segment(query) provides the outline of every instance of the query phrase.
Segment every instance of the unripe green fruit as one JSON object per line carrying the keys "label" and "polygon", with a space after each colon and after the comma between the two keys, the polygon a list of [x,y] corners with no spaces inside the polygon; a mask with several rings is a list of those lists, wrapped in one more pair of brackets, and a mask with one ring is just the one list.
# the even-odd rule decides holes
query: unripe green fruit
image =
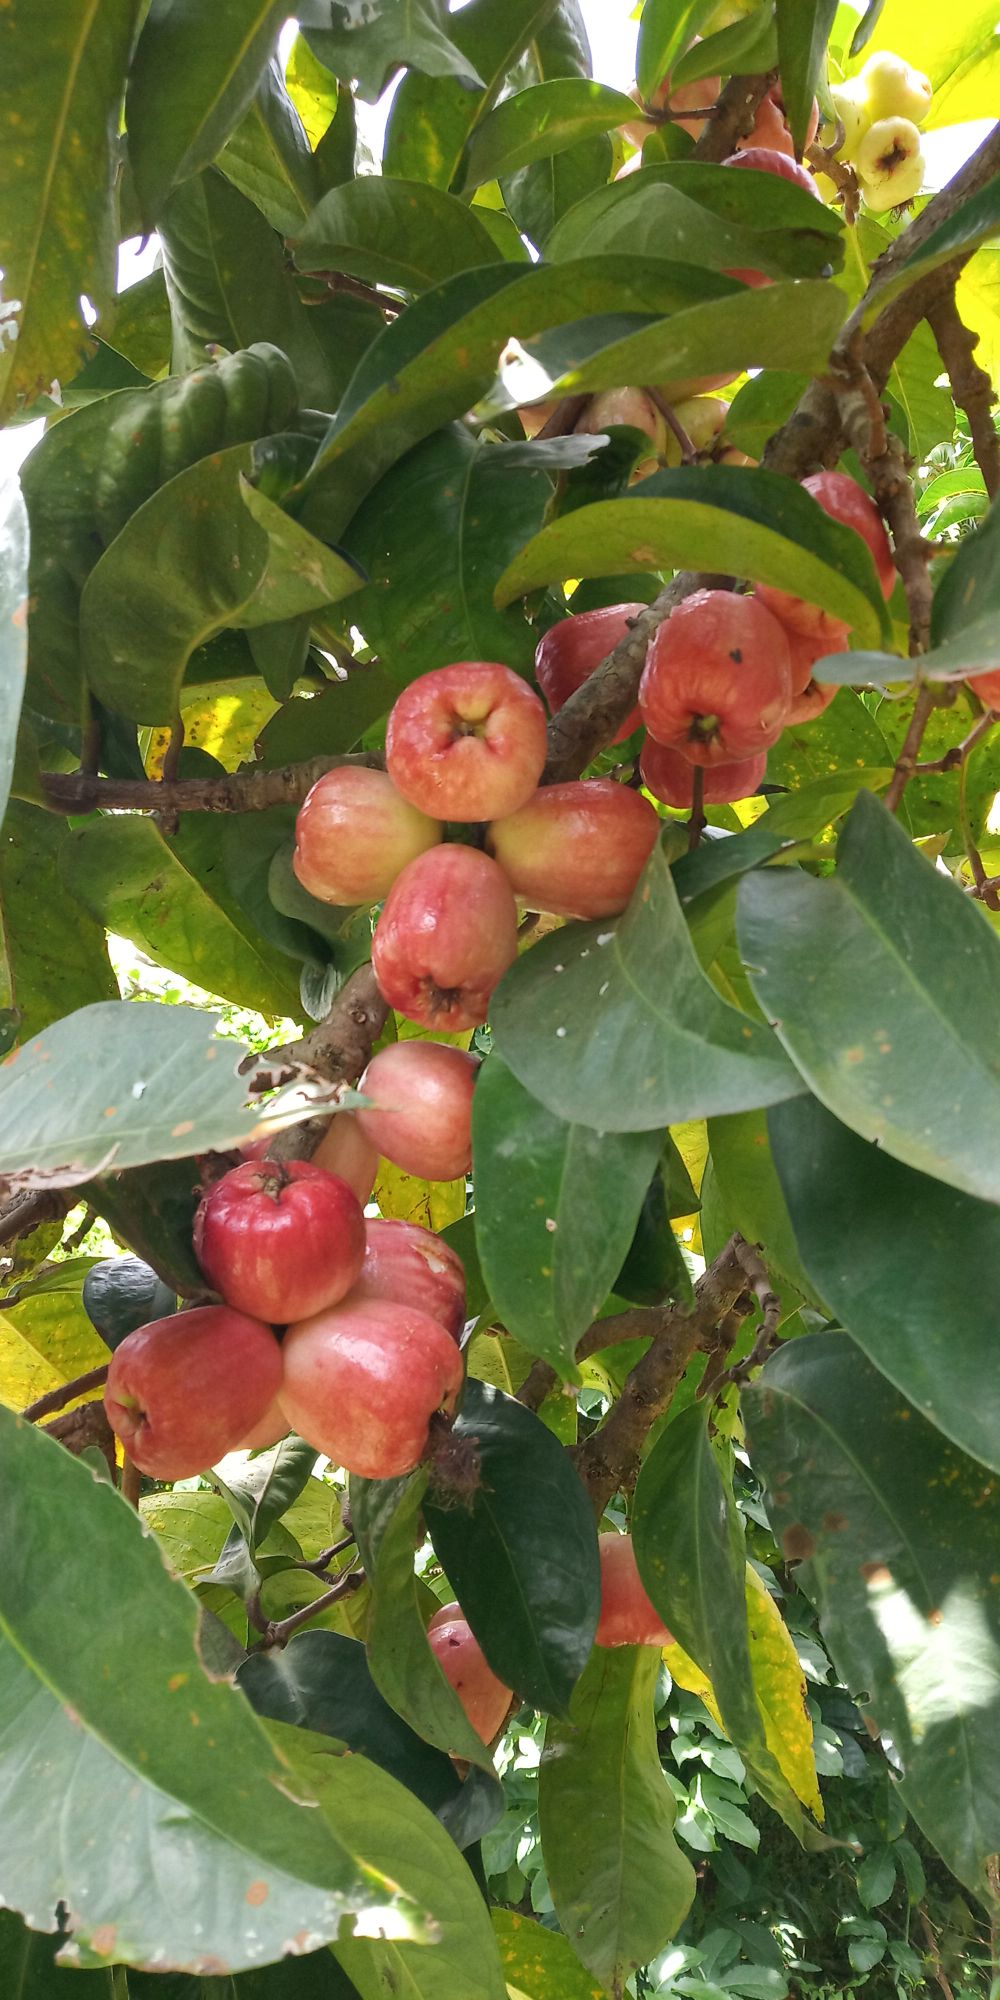
{"label": "unripe green fruit", "polygon": [[871,56],[862,70],[860,80],[866,94],[870,119],[874,121],[900,115],[918,125],[925,120],[931,107],[933,89],[929,77],[914,68],[903,58],[888,51],[881,51]]}
{"label": "unripe green fruit", "polygon": [[837,149],[838,157],[851,163],[856,160],[858,149],[868,130],[872,120],[866,93],[860,79],[856,78],[842,84],[832,86],[830,93],[836,114],[844,128],[844,138]]}
{"label": "unripe green fruit", "polygon": [[858,147],[856,167],[866,204],[874,213],[883,213],[910,200],[919,193],[923,184],[925,163],[917,127],[907,118],[895,116],[881,119],[872,124]]}

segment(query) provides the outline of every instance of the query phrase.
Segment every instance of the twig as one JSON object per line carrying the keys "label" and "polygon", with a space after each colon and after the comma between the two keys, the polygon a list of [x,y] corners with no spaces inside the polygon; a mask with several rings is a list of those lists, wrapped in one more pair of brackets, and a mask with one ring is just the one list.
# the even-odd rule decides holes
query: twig
{"label": "twig", "polygon": [[582,415],[591,397],[585,394],[566,397],[557,402],[554,408],[535,436],[535,441],[544,440],[569,434],[574,431],[576,423]]}
{"label": "twig", "polygon": [[[162,761],[159,782],[161,791],[164,784],[170,785],[177,779],[185,738],[185,728],[183,717],[178,713],[172,724],[169,737]],[[179,823],[179,814],[176,807],[164,805],[162,809],[158,809],[155,814],[156,823],[164,836],[176,835]]]}
{"label": "twig", "polygon": [[694,463],[698,455],[697,451],[688,433],[677,417],[674,408],[656,384],[643,385],[643,392],[661,413],[679,445],[684,463]]}
{"label": "twig", "polygon": [[348,1534],[322,1551],[318,1557],[311,1561],[303,1560],[295,1563],[294,1568],[320,1575],[328,1570],[331,1562],[336,1555],[344,1552],[355,1544],[355,1536]]}
{"label": "twig", "polygon": [[53,1437],[73,1455],[80,1455],[87,1449],[94,1446],[102,1453],[112,1477],[116,1477],[115,1437],[107,1418],[103,1401],[90,1401],[60,1416],[44,1427],[46,1435]]}
{"label": "twig", "polygon": [[[856,222],[860,201],[860,190],[857,176],[853,168],[838,157],[836,147],[825,147],[817,142],[806,149],[805,158],[810,168],[827,176],[833,183],[842,199],[845,219],[850,226]],[[836,146],[843,144],[844,129],[842,122],[838,120],[839,137]]]}
{"label": "twig", "polygon": [[914,767],[913,775],[919,776],[953,771],[963,765],[975,747],[993,728],[1000,719],[997,711],[991,709],[980,717],[973,728],[959,744],[953,746],[938,759],[917,763]]}
{"label": "twig", "polygon": [[317,779],[328,770],[349,764],[382,769],[385,760],[379,753],[359,753],[343,756],[323,756],[271,770],[252,768],[210,779],[131,780],[97,777],[82,771],[70,773],[43,772],[42,783],[48,804],[55,809],[73,815],[104,809],[157,811],[238,813],[266,810],[283,803],[300,804]]}
{"label": "twig", "polygon": [[[741,1241],[737,1246],[737,1255],[761,1313],[761,1323],[749,1354],[740,1362],[723,1371],[718,1378],[718,1385],[721,1389],[728,1384],[745,1382],[773,1351],[780,1339],[781,1300],[773,1288],[768,1270],[759,1247]],[[704,1382],[699,1393],[705,1393]]]}
{"label": "twig", "polygon": [[24,1421],[33,1423],[64,1408],[66,1404],[85,1394],[88,1390],[103,1386],[108,1376],[109,1364],[104,1364],[81,1375],[69,1382],[47,1393],[25,1409],[21,1414]]}
{"label": "twig", "polygon": [[908,784],[915,772],[920,745],[938,699],[936,687],[926,683],[918,692],[909,726],[885,798],[886,807],[894,814],[898,809]]}
{"label": "twig", "polygon": [[[661,1314],[662,1308],[637,1307],[624,1312],[595,1321],[582,1337],[576,1348],[575,1359],[579,1362],[607,1347],[638,1339],[649,1338],[655,1329],[651,1314]],[[554,1369],[544,1361],[536,1360],[517,1393],[517,1401],[535,1412],[557,1388],[559,1379]]]}
{"label": "twig", "polygon": [[955,403],[964,411],[969,423],[974,455],[981,471],[989,498],[994,498],[1000,486],[1000,441],[994,421],[993,407],[997,400],[990,376],[973,358],[980,336],[966,327],[959,313],[953,291],[949,292],[928,311],[927,319],[949,378]]}
{"label": "twig", "polygon": [[969,809],[967,788],[968,764],[961,764],[959,781],[959,817],[965,850],[972,871],[974,894],[985,906],[995,911],[1000,910],[1000,893],[994,880],[988,876],[975,838]]}
{"label": "twig", "polygon": [[[281,1621],[266,1621],[257,1628],[262,1630],[262,1637],[254,1650],[268,1650],[276,1646],[284,1646],[294,1633],[333,1604],[358,1590],[366,1580],[363,1572],[353,1566],[343,1572],[337,1583],[313,1601]],[[255,1601],[258,1611],[260,1601],[258,1596]],[[251,1604],[247,1604],[248,1616]]]}
{"label": "twig", "polygon": [[43,1188],[14,1194],[0,1210],[0,1247],[28,1234],[47,1221],[61,1221],[75,1204],[76,1196],[69,1190]]}
{"label": "twig", "polygon": [[732,77],[722,91],[704,130],[694,146],[693,155],[694,159],[720,162],[728,158],[735,150],[738,140],[748,135],[754,125],[761,102],[777,79],[777,71],[766,74]]}
{"label": "twig", "polygon": [[932,1975],[941,1990],[945,2000],[954,2000],[954,1992],[941,1963],[938,1945],[926,1911],[921,1907],[918,1912],[919,1921],[926,1940]]}
{"label": "twig", "polygon": [[91,1230],[98,1218],[96,1209],[88,1204],[85,1208],[83,1217],[75,1230],[62,1242],[61,1249],[66,1256],[73,1254],[79,1247]]}

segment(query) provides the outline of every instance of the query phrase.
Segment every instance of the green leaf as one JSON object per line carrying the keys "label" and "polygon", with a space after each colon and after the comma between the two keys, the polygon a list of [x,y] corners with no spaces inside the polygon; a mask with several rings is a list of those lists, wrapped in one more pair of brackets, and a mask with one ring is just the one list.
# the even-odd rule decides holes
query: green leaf
{"label": "green leaf", "polygon": [[130,165],[142,217],[147,228],[157,221],[170,190],[212,162],[250,105],[285,18],[283,0],[218,0],[208,9],[197,0],[153,0],[133,61],[126,99]]}
{"label": "green leaf", "polygon": [[564,153],[549,156],[504,179],[503,190],[505,206],[519,228],[540,248],[545,248],[556,225],[564,214],[587,195],[607,183],[613,166],[613,148],[609,137],[600,135],[579,142]]}
{"label": "green leaf", "polygon": [[596,1648],[575,1695],[570,1720],[548,1723],[539,1779],[539,1823],[550,1890],[560,1923],[586,1967],[608,1988],[622,1992],[625,1979],[673,1938],[692,1903],[696,1886],[694,1871],[674,1839],[675,1802],[660,1768],[652,1700],[660,1661],[657,1648]]}
{"label": "green leaf", "polygon": [[[167,1575],[159,1555],[117,1493],[38,1431],[1,1412],[0,1502],[11,1540],[0,1583],[0,1677],[10,1773],[6,1807],[5,1898],[35,1927],[53,1926],[56,1903],[66,1903],[74,1929],[68,1961],[84,1966],[125,1958],[188,1971],[213,1963],[237,1971],[305,1930],[319,1940],[336,1938],[343,1917],[368,1910],[374,1923],[395,1903],[400,1922],[422,1928],[423,1910],[402,1893],[389,1894],[371,1841],[348,1845],[298,1789],[291,1769],[237,1693],[206,1678],[195,1647],[196,1608],[189,1594]],[[129,1672],[121,1672],[121,1628],[113,1606],[129,1602]],[[48,1588],[40,1593],[32,1582],[37,1548],[44,1548]],[[112,1865],[100,1832],[111,1823],[119,1841]],[[169,1887],[180,1867],[187,1886],[181,1899]]]}
{"label": "green leaf", "polygon": [[515,172],[537,160],[564,151],[581,140],[621,125],[636,113],[633,101],[622,93],[585,77],[562,77],[538,84],[508,97],[484,118],[473,134],[468,147],[464,183],[465,191]]}
{"label": "green leaf", "polygon": [[218,158],[219,167],[238,190],[256,204],[272,227],[284,236],[293,235],[312,210],[321,190],[316,162],[301,118],[286,87],[279,60],[272,59],[265,69],[252,102]]}
{"label": "green leaf", "polygon": [[[803,1264],[786,1203],[783,1177],[779,1176],[769,1143],[767,1116],[759,1111],[709,1121],[709,1146],[721,1197],[734,1225],[749,1242],[762,1244],[771,1277],[788,1283],[796,1293],[816,1304],[821,1302]],[[826,1191],[816,1213],[826,1229]],[[794,1100],[795,1105],[813,1105],[815,1101],[807,1097]]]}
{"label": "green leaf", "polygon": [[1000,969],[1000,941],[956,883],[936,871],[872,794],[862,792],[850,812],[840,839],[836,875],[817,880],[795,870],[764,870],[746,877],[740,887],[740,946],[756,996],[811,1089],[844,1123],[910,1166],[985,1200],[1000,1200],[1000,1168],[995,1141],[1000,1105],[1000,1028],[992,999]]}
{"label": "green leaf", "polygon": [[644,99],[648,100],[665,75],[671,71],[673,64],[717,11],[716,0],[646,0],[641,18],[636,60],[637,82]]}
{"label": "green leaf", "polygon": [[225,1482],[218,1481],[250,1552],[254,1554],[276,1524],[308,1486],[316,1461],[316,1450],[296,1435],[282,1440],[271,1449],[248,1458]]}
{"label": "green leaf", "polygon": [[85,1006],[53,1024],[0,1065],[0,1175],[19,1185],[72,1185],[97,1173],[241,1145],[260,1132],[260,1120],[246,1110],[246,1082],[238,1075],[238,1064],[248,1053],[241,1043],[216,1039],[212,1032],[216,1017],[194,1008],[147,1002],[131,1004],[111,1001]]}
{"label": "green leaf", "polygon": [[766,1742],[764,1722],[755,1687],[747,1617],[744,1527],[708,1436],[708,1411],[705,1404],[693,1404],[676,1416],[653,1447],[640,1472],[632,1521],[633,1542],[642,1580],[659,1614],[684,1649],[711,1682],[727,1734],[737,1746],[758,1789],[805,1845],[811,1834],[796,1797]]}
{"label": "green leaf", "polygon": [[477,1191],[476,1236],[485,1283],[501,1320],[530,1351],[549,1361],[568,1382],[579,1378],[574,1362],[575,1346],[604,1303],[628,1251],[663,1140],[657,1131],[604,1134],[587,1125],[566,1123],[533,1098],[495,1053],[479,1075],[473,1105],[473,1140]]}
{"label": "green leaf", "polygon": [[768,1120],[775,1166],[784,1191],[799,1250],[815,1287],[858,1345],[929,1421],[964,1450],[1000,1472],[1000,1397],[993,1360],[996,1337],[994,1286],[1000,1251],[1000,1209],[924,1176],[862,1140],[808,1096],[774,1110]]}
{"label": "green leaf", "polygon": [[806,143],[814,98],[821,80],[825,82],[827,45],[837,11],[838,0],[775,0],[778,57],[785,108],[796,149],[800,154]]}
{"label": "green leaf", "polygon": [[3,1909],[0,1913],[0,1959],[7,1983],[5,2000],[116,2000],[114,1968],[75,1973],[72,1984],[68,1973],[60,1973],[54,1961],[56,1952],[66,1940],[66,1933],[61,1927],[55,1936],[28,1930],[14,1911]]}
{"label": "green leaf", "polygon": [[80,1194],[106,1219],[117,1236],[125,1239],[173,1292],[191,1298],[204,1290],[204,1278],[193,1252],[192,1237],[198,1175],[197,1164],[190,1156],[137,1167],[88,1183]]}
{"label": "green leaf", "polygon": [[304,272],[333,269],[412,293],[421,292],[465,270],[498,261],[498,250],[476,212],[447,192],[419,181],[368,175],[326,193],[295,238],[294,251],[297,264]]}
{"label": "green leaf", "polygon": [[540,330],[598,316],[603,326],[610,315],[660,314],[729,282],[681,267],[648,264],[638,274],[631,259],[597,258],[527,270],[506,263],[462,273],[422,295],[380,334],[359,363],[302,487],[303,519],[329,539],[336,539],[364,496],[401,454],[445,423],[462,416],[490,387],[499,358],[513,336],[525,343]]}
{"label": "green leaf", "polygon": [[886,612],[870,551],[853,530],[833,521],[795,481],[757,469],[709,466],[652,474],[628,496],[579,508],[552,521],[530,540],[501,577],[495,594],[501,606],[539,585],[574,577],[687,567],[728,572],[795,592],[875,639],[883,630]]}
{"label": "green leaf", "polygon": [[393,1776],[439,1817],[461,1847],[468,1844],[492,1825],[500,1802],[494,1786],[484,1792],[474,1773],[463,1783],[448,1757],[425,1742],[385,1701],[371,1676],[363,1644],[342,1634],[326,1631],[308,1631],[295,1636],[285,1649],[252,1653],[236,1673],[237,1683],[260,1715],[334,1737]]}
{"label": "green leaf", "polygon": [[6,810],[15,760],[15,750],[25,678],[27,654],[28,518],[18,485],[12,481],[7,490],[0,489],[3,516],[0,520],[0,823]]}
{"label": "green leaf", "polygon": [[813,1601],[836,1670],[849,1687],[865,1691],[863,1714],[889,1739],[902,1766],[901,1793],[904,1803],[958,1878],[988,1901],[986,1862],[1000,1845],[1000,1766],[997,1755],[1000,1708],[1000,1585],[996,1563],[996,1500],[979,1464],[967,1458],[905,1402],[844,1334],[822,1333],[786,1345],[742,1397],[753,1461],[765,1478],[772,1529],[787,1554],[801,1560],[796,1579]]}
{"label": "green leaf", "polygon": [[399,65],[414,69],[430,76],[453,76],[470,86],[482,85],[482,77],[446,29],[452,26],[444,0],[332,0],[304,0],[298,15],[305,36],[317,56],[335,75],[348,82],[356,78],[360,97],[374,104],[392,73]]}
{"label": "green leaf", "polygon": [[207,346],[238,350],[256,342],[271,342],[289,358],[304,404],[321,408],[333,407],[331,366],[310,310],[302,303],[282,240],[257,208],[220,171],[210,169],[176,189],[167,202],[158,225],[173,327],[173,367],[178,373],[203,363]]}
{"label": "green leaf", "polygon": [[379,483],[355,516],[347,536],[348,549],[369,574],[370,584],[351,609],[370,646],[393,676],[395,688],[448,660],[501,660],[519,672],[531,672],[537,636],[519,608],[498,612],[493,595],[497,578],[516,550],[526,528],[541,522],[552,491],[549,479],[535,469],[510,469],[505,447],[474,439],[465,426],[449,425],[407,454]]}
{"label": "green leaf", "polygon": [[44,24],[44,34],[29,0],[3,8],[0,20],[0,73],[9,107],[7,137],[0,161],[0,267],[4,274],[3,337],[0,341],[0,424],[22,403],[30,404],[55,381],[72,379],[88,352],[88,343],[79,301],[83,293],[101,310],[113,294],[117,240],[114,184],[124,80],[140,8],[139,0],[67,0]]}
{"label": "green leaf", "polygon": [[589,195],[565,216],[546,247],[555,260],[609,252],[657,258],[669,244],[671,260],[693,266],[705,265],[731,278],[744,269],[762,270],[776,276],[821,277],[842,261],[841,223],[814,196],[784,178],[752,169],[745,173],[719,175],[717,167],[693,160],[646,167],[640,175],[626,177]]}
{"label": "green leaf", "polygon": [[892,1848],[887,1846],[875,1846],[866,1853],[857,1870],[858,1895],[866,1910],[877,1907],[887,1902],[892,1894],[896,1884],[896,1873],[895,1860]]}
{"label": "green leaf", "polygon": [[544,2000],[605,2000],[604,1986],[594,1982],[580,1963],[567,1938],[538,1921],[511,1909],[494,1908],[492,1912],[493,1926],[509,1988],[519,1993],[542,1996]]}
{"label": "green leaf", "polygon": [[103,926],[78,906],[63,877],[62,868],[73,839],[66,822],[40,808],[13,799],[8,807],[0,836],[0,1022],[6,1035],[5,1048],[14,1040],[23,1043],[73,1008],[118,997],[118,987],[108,956]]}
{"label": "green leaf", "polygon": [[446,1753],[460,1756],[488,1771],[491,1767],[490,1755],[471,1725],[428,1645],[418,1602],[413,1556],[427,1483],[426,1471],[402,1479],[374,1481],[352,1476],[350,1483],[351,1515],[362,1563],[372,1591],[371,1614],[367,1639],[369,1663],[374,1681],[389,1704],[427,1742]]}
{"label": "green leaf", "polygon": [[610,1132],[645,1131],[690,1119],[752,1108],[796,1094],[800,1086],[766,1029],[718,999],[699,966],[666,861],[656,848],[626,914],[614,926],[597,923],[568,927],[539,940],[504,977],[492,1004],[492,1023],[498,1051],[526,1088],[559,1117]]}
{"label": "green leaf", "polygon": [[600,1607],[600,1570],[596,1532],[588,1497],[561,1444],[538,1417],[488,1383],[469,1381],[453,1431],[454,1440],[472,1447],[479,1480],[470,1497],[451,1492],[442,1469],[433,1476],[424,1511],[434,1548],[493,1671],[544,1713],[563,1715],[590,1652]]}
{"label": "green leaf", "polygon": [[250,627],[265,626],[340,601],[360,588],[365,579],[358,565],[317,539],[273,499],[240,472],[239,489],[244,505],[268,539],[267,566],[255,595],[240,621]]}
{"label": "green leaf", "polygon": [[293,699],[277,712],[260,735],[261,760],[268,769],[316,755],[343,754],[355,748],[365,733],[389,711],[398,688],[378,662],[351,670],[346,679],[324,688],[321,693]]}
{"label": "green leaf", "polygon": [[85,1275],[82,1290],[82,1303],[88,1316],[108,1347],[114,1349],[133,1331],[153,1320],[167,1316],[176,1310],[177,1297],[159,1278],[154,1270],[137,1256],[127,1254],[98,1261]]}
{"label": "green leaf", "polygon": [[765,0],[765,4],[754,7],[747,14],[699,40],[685,51],[671,68],[671,81],[675,90],[690,81],[732,75],[760,74],[778,65],[778,43],[774,8],[770,0]]}
{"label": "green leaf", "polygon": [[183,817],[176,835],[166,838],[149,818],[96,818],[69,835],[62,861],[62,876],[72,895],[108,930],[127,938],[150,957],[211,992],[272,1018],[299,1015],[298,967],[270,946],[226,893],[220,854],[221,830],[208,814]]}

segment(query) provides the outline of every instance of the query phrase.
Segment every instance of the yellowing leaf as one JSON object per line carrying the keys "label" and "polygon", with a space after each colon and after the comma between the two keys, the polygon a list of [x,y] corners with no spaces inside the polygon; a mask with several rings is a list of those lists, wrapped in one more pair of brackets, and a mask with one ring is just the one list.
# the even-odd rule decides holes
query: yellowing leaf
{"label": "yellowing leaf", "polygon": [[[764,1725],[767,1746],[797,1798],[822,1822],[824,1815],[812,1744],[812,1728],[805,1704],[805,1681],[790,1632],[782,1620],[779,1608],[752,1566],[747,1564],[746,1591],[750,1652],[754,1686]],[[724,1727],[710,1680],[677,1643],[662,1649],[662,1657],[675,1683],[700,1697],[718,1727]]]}
{"label": "yellowing leaf", "polygon": [[[696,1193],[700,1194],[702,1181],[708,1156],[707,1120],[693,1120],[671,1127],[671,1135],[677,1147]],[[685,1247],[699,1255],[703,1254],[700,1215],[696,1213],[689,1217],[674,1218],[674,1232]]]}
{"label": "yellowing leaf", "polygon": [[39,1397],[60,1386],[63,1379],[56,1369],[47,1364],[5,1315],[0,1315],[0,1403],[12,1410],[22,1410]]}
{"label": "yellowing leaf", "polygon": [[[197,689],[193,699],[182,706],[186,746],[199,748],[217,759],[228,771],[233,771],[252,754],[254,742],[266,724],[277,711],[278,705],[258,681],[233,680]],[[143,733],[146,740],[144,759],[147,773],[152,779],[162,776],[163,757],[170,739],[166,729],[152,729]]]}
{"label": "yellowing leaf", "polygon": [[459,1219],[465,1213],[466,1187],[464,1178],[448,1182],[430,1182],[409,1174],[384,1159],[380,1161],[373,1195],[384,1218],[404,1220],[438,1232]]}

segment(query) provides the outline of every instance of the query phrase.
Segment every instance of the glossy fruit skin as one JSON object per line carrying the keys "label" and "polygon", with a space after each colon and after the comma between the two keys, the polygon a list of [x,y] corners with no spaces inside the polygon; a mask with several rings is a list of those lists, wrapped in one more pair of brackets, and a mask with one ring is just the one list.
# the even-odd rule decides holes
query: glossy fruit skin
{"label": "glossy fruit skin", "polygon": [[[629,632],[631,622],[645,608],[640,602],[604,607],[571,616],[550,627],[539,643],[535,655],[535,676],[552,714],[556,714],[603,660]],[[625,741],[642,723],[637,707],[613,739],[615,744]]]}
{"label": "glossy fruit skin", "polygon": [[792,707],[789,712],[789,719],[793,719],[795,702],[813,683],[813,670],[817,662],[829,654],[849,650],[850,628],[820,613],[824,623],[820,631],[803,638],[789,630],[789,645],[792,662]]}
{"label": "glossy fruit skin", "polygon": [[430,1229],[401,1220],[376,1218],[366,1224],[366,1252],[361,1274],[345,1305],[386,1300],[418,1309],[439,1323],[457,1343],[466,1321],[466,1279],[463,1265],[456,1252]]}
{"label": "glossy fruit skin", "polygon": [[883,213],[913,198],[922,189],[925,165],[917,127],[907,118],[895,116],[880,119],[871,125],[858,146],[855,163],[866,205],[875,213]]}
{"label": "glossy fruit skin", "polygon": [[[802,486],[832,518],[853,529],[866,541],[872,553],[883,594],[887,600],[895,587],[896,571],[886,531],[874,501],[849,475],[833,471],[825,471],[803,478]],[[790,633],[802,640],[814,640],[818,649],[813,657],[821,657],[821,653],[843,650],[844,636],[849,629],[831,615],[801,598],[767,585],[757,585],[756,595]]]}
{"label": "glossy fruit skin", "polygon": [[796,726],[801,727],[817,719],[830,705],[840,691],[838,685],[826,685],[810,680],[805,689],[794,698],[787,718],[786,727]]}
{"label": "glossy fruit skin", "polygon": [[297,815],[293,871],[304,888],[315,897],[332,905],[351,906],[381,901],[405,864],[440,841],[444,830],[439,821],[424,814],[402,797],[385,772],[358,766],[342,766],[324,774],[311,789]]}
{"label": "glossy fruit skin", "polygon": [[193,1476],[219,1460],[260,1423],[278,1391],[282,1380],[282,1350],[270,1326],[225,1306],[207,1306],[154,1321],[128,1335],[115,1350],[110,1363],[104,1401],[109,1422],[140,1470],[154,1478],[169,1481]]}
{"label": "glossy fruit skin", "polygon": [[378,1170],[379,1152],[362,1130],[355,1114],[345,1111],[336,1114],[330,1121],[312,1157],[312,1164],[334,1174],[347,1183],[363,1206],[371,1199]]}
{"label": "glossy fruit skin", "polygon": [[449,843],[415,860],[402,872],[385,903],[374,937],[372,959],[380,990],[390,1006],[423,1025],[448,1033],[477,1026],[486,1020],[493,991],[517,954],[517,908],[506,876],[484,852]]}
{"label": "glossy fruit skin", "polygon": [[487,828],[487,842],[520,901],[529,908],[554,915],[585,919],[617,915],[626,907],[661,830],[655,810],[639,794],[607,778],[555,784],[541,789],[520,813]]}
{"label": "glossy fruit skin", "polygon": [[237,1449],[256,1451],[268,1448],[288,1435],[290,1428],[276,1394],[262,1416],[238,1442]]}
{"label": "glossy fruit skin", "polygon": [[592,397],[573,429],[580,434],[602,434],[617,426],[629,426],[646,434],[654,446],[655,456],[641,459],[634,466],[629,483],[634,484],[656,471],[667,450],[668,428],[663,414],[642,388],[624,387],[601,392]]}
{"label": "glossy fruit skin", "polygon": [[244,1163],[223,1176],[201,1200],[194,1222],[194,1248],[205,1274],[229,1305],[272,1323],[286,1323],[333,1304],[348,1292],[360,1273],[364,1252],[364,1217],[358,1198],[345,1181],[308,1161]]}
{"label": "glossy fruit skin", "polygon": [[[696,767],[677,750],[663,745],[647,736],[640,760],[640,771],[646,788],[664,803],[676,809],[690,810],[693,805],[693,786]],[[703,803],[708,805],[744,800],[756,792],[766,773],[767,755],[766,749],[751,758],[704,768],[703,783]]]}
{"label": "glossy fruit skin", "polygon": [[[844,129],[844,137],[838,150],[839,157],[850,162],[856,158],[857,149],[872,121],[866,93],[859,77],[842,84],[831,86],[830,94],[834,110]],[[835,128],[831,127],[828,135],[824,135],[825,143],[832,144]]]}
{"label": "glossy fruit skin", "polygon": [[545,711],[538,696],[521,677],[497,662],[459,662],[422,675],[401,693],[389,716],[386,739],[386,769],[401,795],[422,812],[449,821],[483,821],[515,810],[532,794],[543,769],[547,751]]}
{"label": "glossy fruit skin", "polygon": [[471,1165],[471,1131],[472,1097],[480,1059],[452,1045],[414,1040],[394,1043],[375,1054],[357,1086],[360,1093],[375,1099],[373,1106],[355,1113],[361,1131],[387,1160],[424,1180],[446,1181],[465,1176]]}
{"label": "glossy fruit skin", "polygon": [[640,707],[649,732],[661,743],[679,751],[693,764],[729,764],[760,754],[780,736],[791,697],[791,666],[788,642],[782,626],[756,598],[723,591],[697,591],[683,601],[659,629],[650,644],[639,690]]}
{"label": "glossy fruit skin", "polygon": [[350,1472],[373,1478],[394,1477],[414,1469],[427,1450],[430,1419],[436,1410],[452,1408],[462,1385],[463,1365],[458,1346],[440,1323],[416,1308],[381,1300],[341,1305],[298,1322],[289,1329],[283,1345],[284,1373],[280,1401],[291,1426],[319,1451]]}
{"label": "glossy fruit skin", "polygon": [[[795,159],[795,148],[785,111],[780,83],[773,86],[761,101],[754,126],[745,137],[737,142],[737,150],[762,149]],[[805,143],[805,150],[813,143],[818,129],[819,117],[818,104],[814,98]]]}
{"label": "glossy fruit skin", "polygon": [[599,1547],[601,1570],[601,1607],[595,1643],[604,1647],[628,1645],[653,1645],[661,1647],[674,1643],[673,1636],[660,1619],[646,1592],[639,1575],[631,1537],[612,1532],[599,1535]]}
{"label": "glossy fruit skin", "polygon": [[986,708],[1000,710],[1000,669],[969,677],[967,684],[983,703]]}
{"label": "glossy fruit skin", "polygon": [[428,1641],[441,1669],[460,1700],[470,1724],[484,1742],[489,1743],[502,1727],[512,1700],[512,1691],[503,1685],[493,1673],[459,1606],[455,1603],[445,1606],[433,1616],[427,1628]]}

